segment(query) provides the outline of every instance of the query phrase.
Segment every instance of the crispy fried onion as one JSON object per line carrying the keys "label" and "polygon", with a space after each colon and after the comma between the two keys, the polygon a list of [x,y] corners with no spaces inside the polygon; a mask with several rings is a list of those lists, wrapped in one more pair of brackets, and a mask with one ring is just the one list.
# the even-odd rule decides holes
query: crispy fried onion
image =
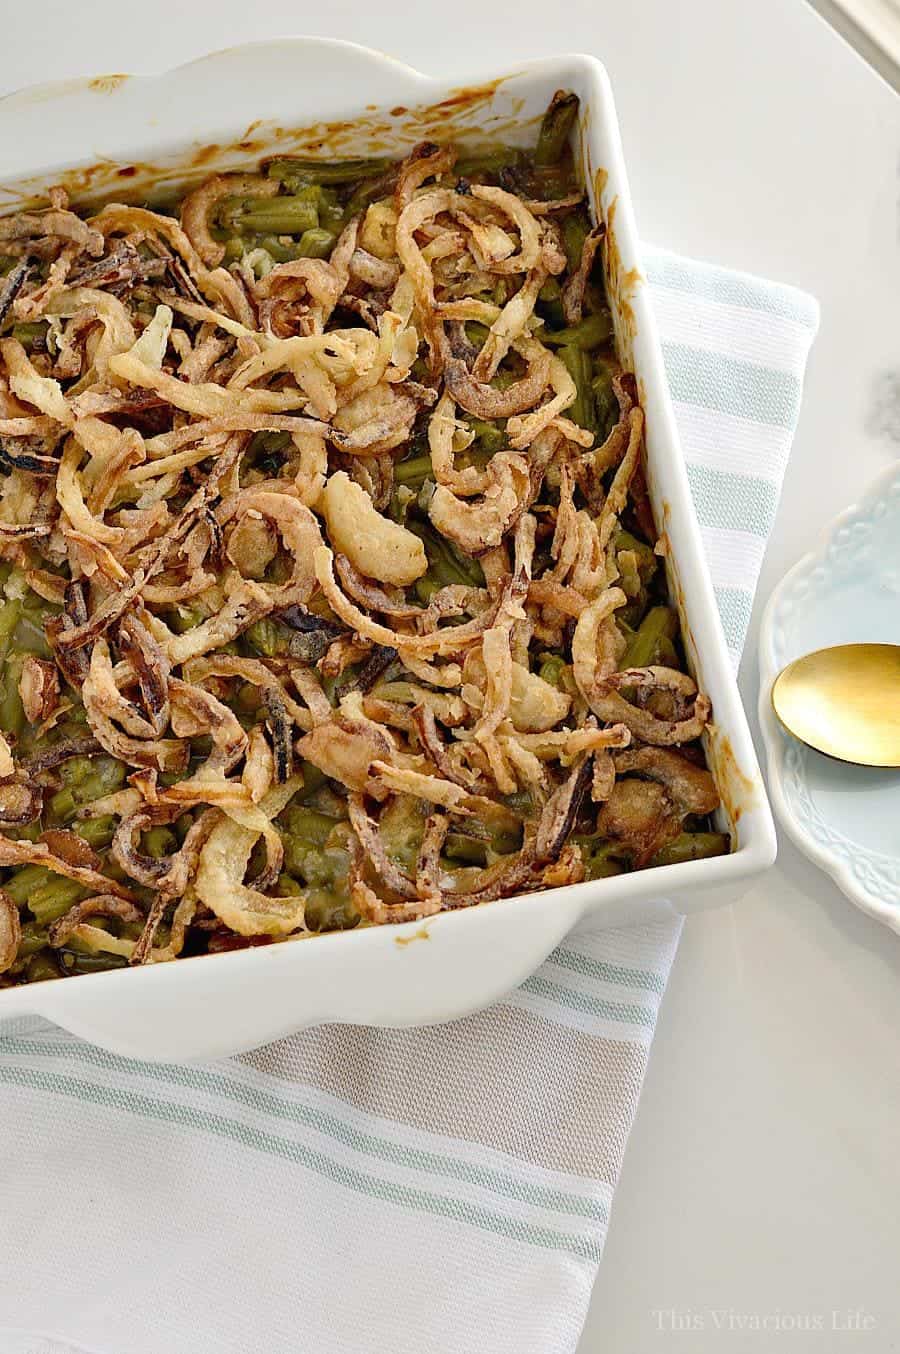
{"label": "crispy fried onion", "polygon": [[[696,684],[690,676],[675,669],[655,666],[641,669],[627,669],[621,672],[611,672],[593,688],[589,700],[592,710],[603,720],[624,724],[637,739],[655,746],[668,746],[690,742],[700,736],[709,721],[711,710],[709,699],[697,689]],[[647,709],[634,704],[624,698],[620,691],[622,687],[643,690],[661,689],[669,691],[693,708],[685,717],[677,720],[660,718]]]}
{"label": "crispy fried onion", "polygon": [[260,175],[242,175],[218,175],[207,180],[183,200],[181,212],[181,225],[187,237],[195,247],[199,256],[206,267],[215,268],[221,263],[225,253],[225,246],[211,237],[209,225],[210,215],[221,200],[230,195],[249,195],[267,197],[273,196],[278,190],[277,182]]}
{"label": "crispy fried onion", "polygon": [[[261,835],[261,828],[244,826],[230,818],[214,825],[201,851],[194,884],[197,897],[230,929],[243,936],[271,935],[280,936],[304,932],[305,897],[301,895],[283,898],[267,896],[260,888],[243,882],[252,850]],[[280,813],[297,788],[295,780],[271,790],[256,808],[268,822]]]}
{"label": "crispy fried onion", "polygon": [[395,741],[386,729],[363,715],[360,706],[356,718],[339,711],[326,723],[319,724],[297,742],[297,752],[304,759],[310,762],[326,775],[348,787],[360,791],[367,786],[372,763],[388,761],[395,751]]}
{"label": "crispy fried onion", "polygon": [[52,662],[27,655],[23,663],[18,688],[25,715],[29,723],[35,725],[40,723],[52,714],[59,702],[60,688],[56,666]]}
{"label": "crispy fried onion", "polygon": [[479,638],[497,615],[503,604],[503,598],[490,604],[472,621],[424,635],[401,635],[373,621],[347,598],[334,580],[332,552],[324,546],[316,551],[314,561],[317,579],[325,596],[335,613],[358,634],[375,642],[395,647],[403,660],[438,654],[450,654],[462,652]]}
{"label": "crispy fried onion", "polygon": [[492,459],[488,468],[483,496],[478,502],[461,499],[443,484],[437,484],[429,505],[429,516],[436,529],[470,555],[477,556],[497,546],[530,503],[531,479],[528,462],[524,457],[500,451]]}
{"label": "crispy fried onion", "polygon": [[183,772],[188,765],[189,748],[186,742],[157,736],[154,726],[119,689],[107,642],[100,638],[93,647],[89,671],[82,686],[82,697],[95,738],[109,754],[131,765],[153,767],[162,772]]}
{"label": "crispy fried onion", "polygon": [[144,915],[135,904],[113,893],[106,892],[79,901],[49,928],[48,936],[49,944],[55,948],[63,947],[73,937],[86,944],[93,950],[102,950],[113,953],[131,953],[133,943],[126,940],[122,948],[115,942],[119,939],[103,928],[92,926],[87,919],[97,917],[122,920],[128,922],[144,922]]}
{"label": "crispy fried onion", "polygon": [[171,900],[185,895],[198,864],[200,853],[213,827],[221,817],[216,809],[205,809],[189,828],[177,852],[159,857],[150,856],[140,851],[140,839],[143,833],[153,827],[173,822],[184,811],[181,805],[145,805],[122,818],[114,837],[111,849],[113,858],[127,874],[138,882],[157,891],[140,937],[129,958],[133,964],[145,963],[150,959],[153,942],[160,923]]}
{"label": "crispy fried onion", "polygon": [[613,619],[616,610],[626,605],[628,598],[618,586],[607,589],[579,614],[572,642],[573,675],[580,692],[595,713],[614,722],[626,722],[617,717],[606,716],[595,705],[600,683],[613,672],[624,649],[624,641]]}
{"label": "crispy fried onion", "polygon": [[107,877],[95,868],[74,864],[53,853],[44,842],[16,841],[0,836],[0,866],[39,865],[54,873],[71,879],[89,888],[113,893],[118,897],[134,902],[134,893],[125,886]]}
{"label": "crispy fried onion", "polygon": [[242,490],[226,499],[216,513],[216,520],[226,533],[225,552],[239,572],[253,570],[252,550],[248,553],[246,545],[240,550],[236,536],[244,525],[253,522],[276,525],[286,549],[292,558],[293,567],[290,579],[281,584],[260,583],[263,590],[268,593],[272,606],[281,607],[306,604],[316,581],[312,566],[313,553],[322,542],[318,521],[308,507],[288,494],[249,488]]}

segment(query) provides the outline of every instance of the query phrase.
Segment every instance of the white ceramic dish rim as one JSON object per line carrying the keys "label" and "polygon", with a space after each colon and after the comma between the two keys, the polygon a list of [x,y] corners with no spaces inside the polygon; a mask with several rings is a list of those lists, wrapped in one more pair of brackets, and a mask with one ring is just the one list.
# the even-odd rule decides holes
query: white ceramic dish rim
{"label": "white ceramic dish rim", "polygon": [[884,499],[887,491],[900,480],[900,463],[899,459],[881,472],[855,503],[849,506],[823,529],[818,546],[803,557],[785,574],[770,596],[761,621],[759,649],[760,680],[759,719],[766,749],[768,790],[779,820],[799,850],[829,875],[849,900],[866,913],[900,934],[900,908],[884,901],[865,887],[842,855],[814,836],[795,816],[785,785],[785,758],[791,740],[781,727],[772,707],[771,692],[779,667],[774,634],[779,607],[800,579],[810,574],[815,567],[824,562],[830,546],[840,532],[866,516],[873,506]]}
{"label": "white ceramic dish rim", "polygon": [[[739,805],[738,849],[730,855],[504,900],[457,914],[441,914],[425,923],[316,937],[313,946],[281,944],[164,965],[80,977],[75,985],[63,981],[0,991],[0,1016],[35,1011],[108,1047],[152,1057],[198,1056],[247,1048],[305,1024],[329,1020],[401,1025],[449,1019],[491,1002],[524,979],[583,916],[605,926],[672,911],[658,891],[679,895],[679,912],[730,900],[749,877],[770,865],[776,854],[774,828],[719,620],[679,446],[653,314],[645,286],[628,297],[636,323],[634,350],[648,424],[648,441],[659,448],[650,461],[666,482],[666,498],[653,504],[669,538],[688,650],[705,689],[713,695],[717,731],[710,750]],[[190,78],[196,97],[237,73],[276,80],[288,64],[300,90],[308,83],[351,86],[357,93],[342,104],[362,103],[368,86],[397,88],[398,96],[421,105],[483,82],[478,73],[449,81],[432,79],[382,55],[346,42],[299,38],[226,50],[155,77],[127,77],[128,108],[152,100],[154,87],[169,85],[169,99],[159,101],[151,138],[144,123],[133,154],[146,153],[148,144],[180,144],[166,128],[180,87]],[[0,101],[0,133],[14,166],[5,179],[52,173],[85,157],[65,153],[65,144],[90,144],[83,128],[73,131],[88,88],[103,88],[97,79],[26,89]],[[590,93],[586,145],[605,140],[605,164],[616,201],[616,236],[623,269],[639,271],[636,235],[609,81],[604,68],[593,58],[575,55],[522,63],[502,78],[489,72],[490,82],[580,82]],[[179,1043],[172,1030],[151,1032],[140,1024],[173,1000],[198,1013],[201,997],[220,1008],[243,985],[267,990],[267,1011],[214,1035],[210,1030]],[[32,135],[54,123],[64,134],[53,142],[58,159],[48,166],[26,136],[7,136],[12,127],[30,124]],[[408,956],[387,995],[377,979],[394,969],[399,954]],[[274,989],[290,974],[295,983],[293,1004]],[[220,112],[232,127],[242,122],[231,101]],[[116,135],[128,138],[128,117],[117,118]],[[303,125],[303,100],[298,94],[294,125]],[[440,955],[435,945],[410,944],[418,938],[440,941]],[[120,77],[109,77],[112,101]],[[59,116],[68,103],[77,116]]]}

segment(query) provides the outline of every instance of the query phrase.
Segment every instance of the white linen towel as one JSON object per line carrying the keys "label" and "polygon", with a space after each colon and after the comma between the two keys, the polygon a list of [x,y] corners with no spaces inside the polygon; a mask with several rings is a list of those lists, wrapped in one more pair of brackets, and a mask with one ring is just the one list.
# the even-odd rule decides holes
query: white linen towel
{"label": "white linen towel", "polygon": [[[330,1026],[308,1031],[242,1058],[203,1066],[151,1066],[111,1056],[34,1018],[0,1023],[0,1347],[4,1354],[283,1354],[568,1354],[577,1344],[609,1221],[612,1198],[681,924],[571,936],[523,986],[489,1011],[448,1026],[403,1032]],[[692,487],[730,651],[737,664],[799,408],[805,361],[819,319],[815,301],[795,290],[648,249],[645,256]]]}

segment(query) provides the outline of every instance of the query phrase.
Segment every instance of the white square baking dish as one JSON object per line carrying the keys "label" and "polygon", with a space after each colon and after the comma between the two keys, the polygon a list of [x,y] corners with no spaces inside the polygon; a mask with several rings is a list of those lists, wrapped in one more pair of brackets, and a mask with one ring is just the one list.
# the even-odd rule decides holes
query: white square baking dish
{"label": "white square baking dish", "polygon": [[524,64],[509,74],[448,82],[430,79],[376,52],[341,42],[300,38],[232,49],[153,78],[110,76],[32,88],[0,100],[0,214],[62,180],[78,203],[138,196],[201,178],[211,171],[255,165],[267,152],[341,155],[402,154],[422,138],[528,144],[555,89],[572,89],[580,96],[579,149],[594,208],[609,226],[604,260],[620,355],[636,374],[647,423],[646,467],[653,509],[669,545],[666,565],[692,671],[713,702],[714,720],[704,742],[736,848],[727,856],[658,868],[500,901],[406,925],[367,928],[288,943],[0,991],[0,1018],[33,1011],[115,1052],[161,1060],[200,1058],[242,1051],[315,1022],[332,1021],[400,1026],[449,1020],[489,1004],[524,979],[573,926],[615,926],[728,901],[775,859],[774,828],[717,613],[681,453],[650,301],[642,273],[610,82],[598,60],[576,54]]}

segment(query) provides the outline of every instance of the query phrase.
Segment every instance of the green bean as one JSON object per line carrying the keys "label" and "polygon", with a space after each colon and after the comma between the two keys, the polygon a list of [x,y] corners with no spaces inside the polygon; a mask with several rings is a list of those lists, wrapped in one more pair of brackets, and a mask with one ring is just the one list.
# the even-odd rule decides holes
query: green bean
{"label": "green bean", "polygon": [[490,332],[489,327],[477,321],[467,321],[464,326],[466,335],[470,342],[475,346],[481,348],[486,341]]}
{"label": "green bean", "polygon": [[128,959],[122,955],[102,952],[96,953],[85,953],[66,948],[57,951],[59,961],[68,973],[75,974],[83,974],[127,967]]}
{"label": "green bean", "polygon": [[660,665],[677,668],[681,666],[679,658],[674,642],[665,635],[659,642],[656,662]]}
{"label": "green bean", "polygon": [[446,556],[441,555],[435,557],[429,568],[429,573],[432,579],[437,585],[438,589],[456,584],[466,584],[468,580],[462,570],[456,568],[454,563]]}
{"label": "green bean", "polygon": [[31,893],[28,899],[28,906],[38,924],[48,925],[62,917],[73,904],[88,895],[88,890],[76,882],[61,876],[53,875],[45,885]]}
{"label": "green bean", "polygon": [[435,593],[439,591],[442,585],[429,572],[415,581],[414,588],[417,600],[421,602],[424,606],[428,605]]}
{"label": "green bean", "polygon": [[72,789],[65,788],[53,794],[47,804],[48,813],[57,821],[65,822],[73,816],[79,806]]}
{"label": "green bean", "polygon": [[562,224],[564,245],[569,270],[574,271],[580,263],[584,242],[590,230],[590,222],[586,214],[582,211],[576,211],[565,216]]}
{"label": "green bean", "polygon": [[327,778],[321,770],[310,762],[303,760],[294,770],[302,779],[302,786],[293,797],[288,808],[299,805],[321,788],[327,785]]}
{"label": "green bean", "polygon": [[290,157],[278,157],[266,163],[265,170],[267,176],[288,184],[343,185],[355,184],[360,180],[373,178],[385,172],[393,162],[386,158],[361,158],[333,161],[319,160]]}
{"label": "green bean", "polygon": [[485,843],[460,833],[449,833],[442,852],[449,860],[466,864],[484,867],[487,863],[487,849]]}
{"label": "green bean", "polygon": [[49,614],[49,610],[37,612],[33,609],[27,612],[23,606],[23,612],[15,631],[12,643],[19,654],[31,654],[46,659],[53,657],[43,629],[43,618]]}
{"label": "green bean", "polygon": [[116,819],[108,814],[94,818],[83,820],[74,825],[73,831],[93,848],[104,848],[110,844],[114,835],[116,826]]}
{"label": "green bean", "polygon": [[60,977],[60,973],[54,958],[54,954],[48,949],[42,949],[32,956],[25,969],[26,982],[40,982]]}
{"label": "green bean", "polygon": [[429,562],[429,573],[439,587],[454,584],[462,584],[466,586],[479,587],[484,585],[484,575],[478,562],[464,555],[430,528],[418,522],[411,521],[407,523],[409,530],[420,537],[424,544]]}
{"label": "green bean", "polygon": [[612,842],[589,836],[576,836],[570,838],[571,843],[581,847],[585,870],[585,878],[592,879],[609,877],[625,872],[626,865],[622,858],[623,850],[621,843]]}
{"label": "green bean", "polygon": [[315,887],[308,892],[305,910],[305,920],[308,927],[316,932],[350,929],[359,924],[360,918],[345,891]]}
{"label": "green bean", "polygon": [[474,432],[478,443],[485,452],[492,455],[506,446],[507,442],[507,436],[504,430],[495,423],[471,416],[468,421],[470,426]]}
{"label": "green bean", "polygon": [[558,91],[554,96],[543,118],[534,155],[535,165],[546,166],[556,164],[561,158],[577,116],[579,105],[578,96],[571,92]]}
{"label": "green bean", "polygon": [[288,834],[309,844],[324,845],[335,826],[335,818],[304,806],[294,806],[285,813]]}
{"label": "green bean", "polygon": [[318,226],[304,231],[301,236],[298,248],[299,256],[320,259],[325,259],[330,255],[337,238],[333,232]]}
{"label": "green bean", "polygon": [[619,406],[612,383],[615,368],[599,358],[595,360],[595,375],[591,383],[594,398],[598,431],[598,435],[605,438],[619,418]]}
{"label": "green bean", "polygon": [[81,757],[71,759],[62,765],[60,772],[66,788],[70,790],[77,805],[83,805],[105,796],[121,788],[125,782],[126,768],[122,762],[107,756],[91,758]]}
{"label": "green bean", "polygon": [[48,941],[48,933],[47,928],[43,927],[32,921],[28,921],[21,926],[21,938],[17,954],[17,961],[28,959],[47,945]]}
{"label": "green bean", "polygon": [[175,852],[178,846],[177,837],[170,827],[163,826],[156,826],[149,829],[143,834],[142,843],[142,849],[146,854],[155,859],[160,859]]}
{"label": "green bean", "polygon": [[383,198],[393,190],[394,175],[387,171],[385,175],[377,177],[368,181],[362,181],[355,187],[344,205],[343,222],[348,223],[357,215],[363,212],[374,202]]}
{"label": "green bean", "polygon": [[585,862],[585,878],[589,880],[616,876],[626,872],[626,866],[620,861],[604,855],[591,855]]}
{"label": "green bean", "polygon": [[288,838],[285,844],[285,866],[290,873],[300,877],[307,886],[319,888],[334,886],[340,876],[345,875],[349,864],[349,858],[346,852],[323,850],[321,846],[310,843],[304,843],[296,838]]}
{"label": "green bean", "polygon": [[624,551],[632,551],[638,556],[638,567],[642,578],[646,583],[653,577],[658,566],[658,559],[652,547],[629,532],[624,530],[620,530],[616,533],[615,542],[615,548],[617,552]]}
{"label": "green bean", "polygon": [[613,335],[612,319],[609,310],[602,309],[583,319],[579,324],[556,331],[545,329],[540,336],[546,345],[553,347],[564,345],[573,345],[585,351],[591,351],[609,342]]}
{"label": "green bean", "polygon": [[457,177],[466,179],[483,175],[496,175],[520,161],[522,156],[520,151],[511,147],[503,146],[474,151],[461,157],[454,167],[454,172]]}
{"label": "green bean", "polygon": [[[556,329],[562,328],[565,324],[565,318],[562,303],[562,291],[558,278],[550,277],[541,287],[538,299],[538,310],[548,323]],[[547,342],[547,332],[543,337]]]}
{"label": "green bean", "polygon": [[241,200],[234,208],[223,210],[222,218],[228,226],[236,229],[242,234],[251,233],[255,234],[296,235],[318,227],[318,213],[315,204],[306,197],[300,194],[293,196]]}
{"label": "green bean", "polygon": [[291,443],[290,433],[285,432],[257,432],[252,438],[245,454],[245,461],[274,475],[284,463],[283,453],[287,451]]}
{"label": "green bean", "polygon": [[20,618],[22,609],[22,599],[15,598],[7,601],[0,605],[0,653],[5,656],[11,638]]}
{"label": "green bean", "polygon": [[432,472],[432,464],[430,455],[423,455],[401,462],[395,466],[394,476],[396,483],[419,487]]}
{"label": "green bean", "polygon": [[26,723],[24,711],[18,689],[25,654],[17,653],[7,657],[0,675],[0,728],[5,733],[17,737],[23,732]]}
{"label": "green bean", "polygon": [[325,695],[331,705],[336,708],[338,702],[337,689],[346,674],[343,673],[339,676],[322,676],[321,681],[322,687]]}
{"label": "green bean", "polygon": [[643,667],[650,666],[658,661],[660,645],[664,639],[672,640],[677,633],[678,625],[677,618],[672,610],[665,606],[656,606],[649,610],[625,650],[621,664],[621,668]]}
{"label": "green bean", "polygon": [[274,263],[282,263],[292,261],[299,257],[299,250],[296,244],[285,245],[277,236],[271,234],[248,236],[244,243],[244,250],[248,251],[253,248],[259,248],[269,254]]}
{"label": "green bean", "polygon": [[282,872],[277,879],[274,889],[276,896],[283,897],[299,896],[303,894],[304,890],[302,885],[294,878],[289,874]]}
{"label": "green bean", "polygon": [[593,432],[596,428],[593,393],[591,388],[590,359],[585,351],[573,345],[567,345],[559,348],[558,355],[576,384],[576,398],[566,411],[568,416],[581,427]]}
{"label": "green bean", "polygon": [[267,617],[253,623],[244,633],[243,637],[249,646],[256,652],[266,657],[274,657],[280,652],[287,652],[287,637],[282,628],[274,621]]}
{"label": "green bean", "polygon": [[339,200],[337,191],[317,184],[315,188],[317,195],[317,203],[320,225],[338,232],[342,227],[345,214],[345,210]]}
{"label": "green bean", "polygon": [[3,887],[17,905],[22,906],[28,903],[31,892],[44,884],[53,877],[45,867],[34,865],[26,865],[17,869],[9,878]]}
{"label": "green bean", "polygon": [[617,553],[616,558],[620,575],[620,581],[619,585],[630,599],[639,601],[641,613],[645,610],[645,594],[636,557],[633,551],[624,550]]}
{"label": "green bean", "polygon": [[537,674],[541,679],[553,686],[559,688],[566,665],[565,660],[557,655],[542,655],[542,662]]}
{"label": "green bean", "polygon": [[87,780],[92,773],[93,767],[91,759],[85,756],[78,756],[67,759],[59,768],[59,775],[65,785],[76,787]]}
{"label": "green bean", "polygon": [[717,832],[682,833],[657,852],[649,862],[651,866],[670,864],[713,857],[729,853],[731,846],[730,838],[727,833]]}
{"label": "green bean", "polygon": [[177,604],[171,611],[166,614],[166,620],[170,628],[177,634],[182,634],[200,624],[204,618],[199,610],[183,604]]}
{"label": "green bean", "polygon": [[14,324],[12,328],[12,337],[16,339],[27,349],[35,348],[42,350],[47,347],[48,335],[48,326],[46,322],[26,322]]}

